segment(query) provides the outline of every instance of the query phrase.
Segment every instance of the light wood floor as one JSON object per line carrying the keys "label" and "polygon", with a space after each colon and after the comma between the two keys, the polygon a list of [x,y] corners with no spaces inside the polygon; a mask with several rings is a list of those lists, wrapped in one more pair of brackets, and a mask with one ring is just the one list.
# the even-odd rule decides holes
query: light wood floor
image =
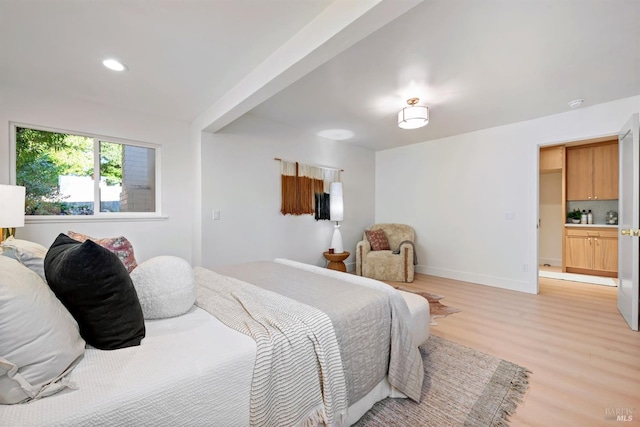
{"label": "light wood floor", "polygon": [[[461,312],[437,320],[438,324],[430,329],[433,334],[521,365],[531,370],[530,387],[524,399],[511,419],[511,426],[605,426],[640,425],[640,333],[631,331],[616,309],[617,288],[540,278],[540,294],[535,295],[417,274],[414,283],[401,285],[411,289],[444,295],[443,304],[460,308]],[[633,411],[633,421],[624,423],[604,419],[608,411],[616,408]]]}

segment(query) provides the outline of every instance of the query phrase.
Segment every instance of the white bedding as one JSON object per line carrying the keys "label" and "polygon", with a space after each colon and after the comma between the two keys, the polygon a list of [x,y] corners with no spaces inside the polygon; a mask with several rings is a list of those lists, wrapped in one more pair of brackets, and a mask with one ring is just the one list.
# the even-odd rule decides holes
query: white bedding
{"label": "white bedding", "polygon": [[146,322],[147,334],[141,346],[111,351],[87,349],[84,359],[72,372],[69,379],[77,384],[78,389],[60,393],[28,404],[0,406],[0,427],[33,426],[247,426],[249,422],[249,396],[256,349],[255,342],[249,337],[229,328],[203,310],[194,307],[187,314],[174,318]]}
{"label": "white bedding", "polygon": [[[111,351],[87,349],[84,358],[68,377],[79,389],[67,391],[28,404],[16,405],[0,405],[0,427],[71,426],[218,426],[228,427],[249,425],[250,390],[256,351],[255,342],[249,337],[228,327],[205,311],[194,306],[187,314],[175,318],[146,321],[146,336],[140,346]],[[349,407],[348,424],[355,422],[376,402],[388,396],[405,397],[393,389],[385,379],[365,397]],[[413,329],[418,336],[428,336],[428,322],[414,321]],[[428,319],[428,304],[425,312]]]}

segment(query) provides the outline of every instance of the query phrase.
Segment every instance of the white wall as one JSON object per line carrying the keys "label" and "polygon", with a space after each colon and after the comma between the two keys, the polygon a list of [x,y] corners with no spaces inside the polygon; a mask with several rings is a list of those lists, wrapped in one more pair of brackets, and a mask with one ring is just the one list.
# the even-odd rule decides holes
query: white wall
{"label": "white wall", "polygon": [[193,198],[191,218],[191,237],[192,265],[198,266],[202,266],[202,184],[202,139],[203,135],[200,124],[196,122],[191,124],[190,131],[189,146],[193,155],[190,166],[194,174],[194,178],[190,192]]}
{"label": "white wall", "polygon": [[539,216],[540,220],[539,237],[539,264],[548,264],[552,266],[562,266],[562,240],[564,221],[562,214],[562,172],[540,174],[539,181]]}
{"label": "white wall", "polygon": [[[536,269],[538,250],[536,225],[538,216],[538,145],[549,145],[617,133],[629,117],[640,110],[640,95],[621,100],[533,120],[421,143],[376,153],[376,175],[375,222],[401,222],[413,225],[417,235],[418,272],[533,293],[537,292],[537,278]],[[514,220],[505,219],[512,212]]]}
{"label": "white wall", "polygon": [[98,237],[123,235],[132,241],[136,257],[140,261],[159,255],[176,255],[191,261],[191,232],[193,197],[190,191],[194,178],[191,162],[193,155],[189,141],[189,127],[187,123],[109,107],[81,100],[48,95],[17,88],[0,86],[0,183],[8,184],[10,179],[9,138],[9,121],[67,130],[83,132],[161,145],[162,160],[161,167],[162,200],[161,205],[162,212],[168,219],[151,221],[87,222],[79,218],[73,221],[31,224],[17,230],[17,237],[35,241],[48,247],[59,233],[71,230],[85,233]]}
{"label": "white wall", "polygon": [[[352,253],[346,263],[353,266],[355,245],[361,238],[364,229],[374,222],[374,173],[375,155],[372,151],[343,142],[338,142],[303,133],[298,130],[250,115],[246,115],[217,133],[202,133],[202,266],[213,267],[226,264],[284,257],[316,265],[326,265],[322,253],[329,247],[334,223],[327,221],[315,221],[312,215],[296,216],[280,214],[281,199],[280,164],[274,157],[305,163],[341,168],[344,191],[345,219],[341,227],[345,249]],[[211,216],[214,209],[221,210],[221,219],[215,222]]]}

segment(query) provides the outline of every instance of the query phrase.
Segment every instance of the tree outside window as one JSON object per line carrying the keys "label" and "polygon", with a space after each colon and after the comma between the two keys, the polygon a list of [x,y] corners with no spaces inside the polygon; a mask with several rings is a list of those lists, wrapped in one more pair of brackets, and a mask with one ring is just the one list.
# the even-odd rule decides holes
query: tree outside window
{"label": "tree outside window", "polygon": [[[102,138],[21,127],[16,127],[16,184],[26,186],[26,202],[25,211],[27,215],[94,215],[96,206],[100,207],[100,212],[155,212],[155,149],[146,147],[101,140]],[[99,161],[96,166],[96,155]]]}

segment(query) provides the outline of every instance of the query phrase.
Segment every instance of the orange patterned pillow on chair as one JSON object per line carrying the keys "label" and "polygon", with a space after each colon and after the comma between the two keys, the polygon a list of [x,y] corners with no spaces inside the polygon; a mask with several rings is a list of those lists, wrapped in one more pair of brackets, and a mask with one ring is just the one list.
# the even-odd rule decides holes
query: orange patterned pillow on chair
{"label": "orange patterned pillow on chair", "polygon": [[379,229],[374,230],[365,230],[366,236],[371,245],[373,251],[386,250],[390,250],[390,246],[386,235],[383,230]]}

